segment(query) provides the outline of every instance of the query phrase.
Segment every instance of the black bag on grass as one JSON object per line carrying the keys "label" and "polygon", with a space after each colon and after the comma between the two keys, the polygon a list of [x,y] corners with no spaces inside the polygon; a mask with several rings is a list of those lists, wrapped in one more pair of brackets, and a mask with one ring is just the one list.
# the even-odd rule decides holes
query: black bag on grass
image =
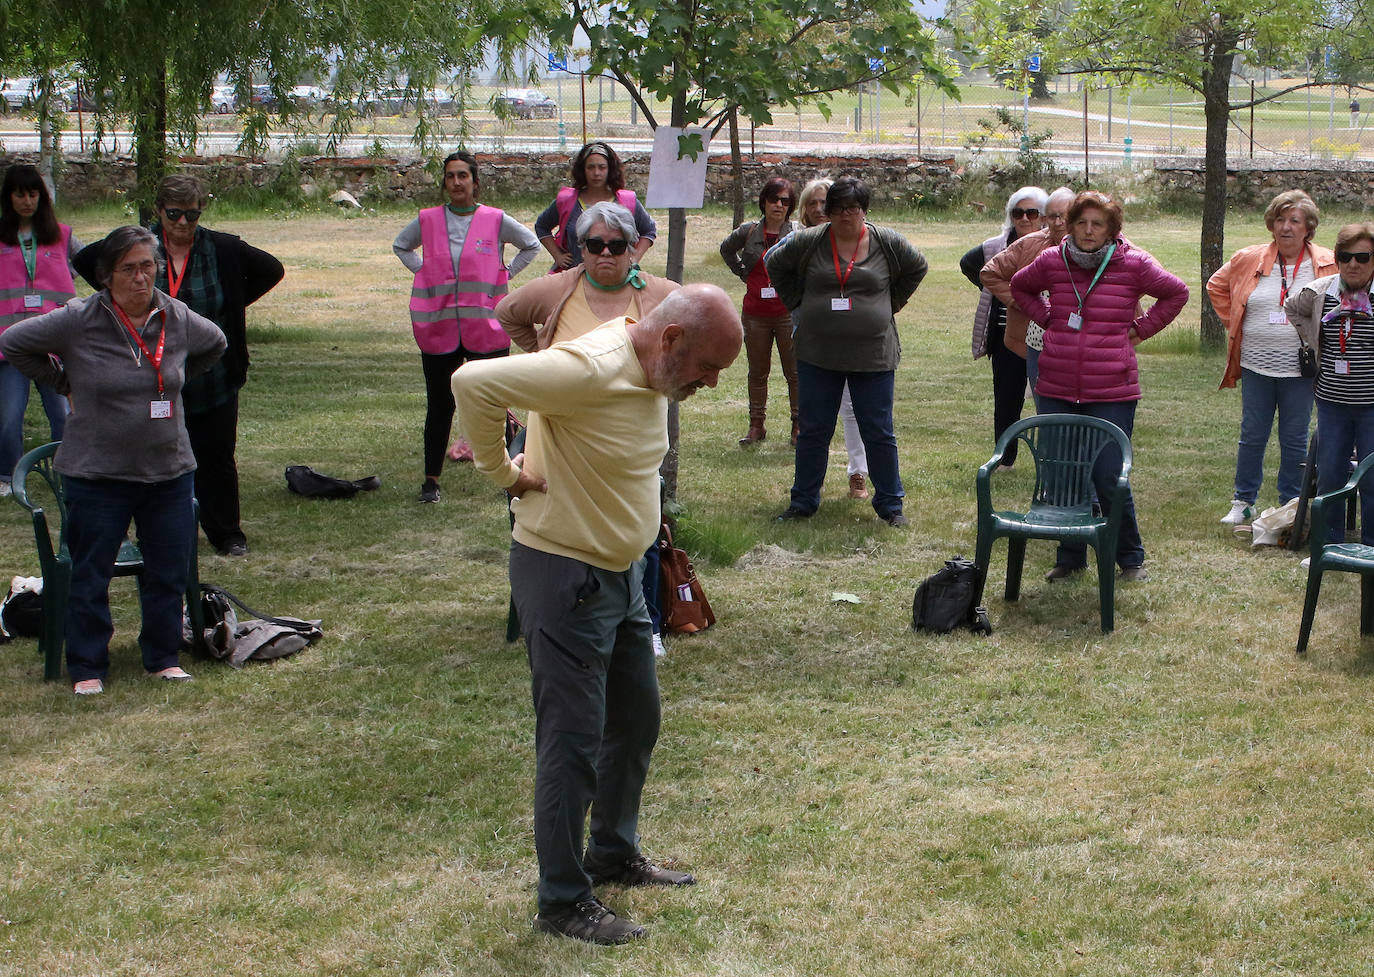
{"label": "black bag on grass", "polygon": [[938,633],[948,633],[959,628],[965,628],[984,635],[991,635],[992,627],[985,608],[977,605],[982,594],[985,572],[974,563],[958,556],[944,562],[944,567],[922,582],[915,591],[912,614],[914,630]]}

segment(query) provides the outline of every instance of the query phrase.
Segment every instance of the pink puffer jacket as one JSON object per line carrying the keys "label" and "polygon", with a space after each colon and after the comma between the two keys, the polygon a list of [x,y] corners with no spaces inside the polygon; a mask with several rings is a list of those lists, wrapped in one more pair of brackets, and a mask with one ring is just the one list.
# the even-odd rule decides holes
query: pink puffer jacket
{"label": "pink puffer jacket", "polygon": [[[1097,285],[1087,292],[1095,272],[1065,262],[1064,245],[1046,250],[1011,278],[1011,291],[1016,305],[1047,330],[1039,360],[1038,395],[1079,403],[1135,401],[1140,398],[1137,363],[1129,332],[1133,324],[1141,341],[1163,330],[1177,316],[1187,302],[1189,291],[1183,280],[1164,270],[1149,253],[1118,238],[1117,249]],[[1080,331],[1068,328],[1068,317],[1079,308],[1077,295],[1086,295]],[[1137,303],[1144,294],[1157,299],[1147,314],[1136,319]],[[1048,303],[1040,293],[1049,293]]]}

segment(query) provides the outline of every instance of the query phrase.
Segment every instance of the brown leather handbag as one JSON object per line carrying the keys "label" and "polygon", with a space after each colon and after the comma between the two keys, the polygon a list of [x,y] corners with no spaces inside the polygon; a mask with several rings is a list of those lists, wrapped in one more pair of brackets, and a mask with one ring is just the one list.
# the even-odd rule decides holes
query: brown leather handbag
{"label": "brown leather handbag", "polygon": [[715,623],[715,616],[700,581],[686,552],[674,547],[669,526],[665,521],[661,528],[658,544],[660,560],[660,600],[664,630],[674,633],[692,633],[704,630]]}

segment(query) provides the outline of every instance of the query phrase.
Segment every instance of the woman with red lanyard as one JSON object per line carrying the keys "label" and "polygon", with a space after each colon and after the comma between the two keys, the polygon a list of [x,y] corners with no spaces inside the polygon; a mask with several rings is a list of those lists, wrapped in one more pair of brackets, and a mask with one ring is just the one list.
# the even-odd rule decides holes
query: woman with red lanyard
{"label": "woman with red lanyard", "polygon": [[749,425],[746,435],[738,440],[741,446],[750,446],[766,438],[766,408],[773,347],[776,343],[789,394],[791,425],[791,443],[795,446],[798,426],[797,376],[792,344],[792,320],[771,282],[763,260],[764,253],[799,227],[790,219],[796,203],[792,185],[786,178],[774,177],[766,182],[759,196],[758,205],[763,219],[742,224],[721,242],[720,253],[729,269],[747,285],[742,312],[748,368]]}
{"label": "woman with red lanyard", "polygon": [[826,210],[831,222],[794,232],[765,254],[766,271],[785,306],[798,314],[793,344],[797,361],[800,427],[795,454],[795,473],[789,506],[778,518],[785,520],[808,518],[818,511],[832,438],[846,381],[866,452],[874,490],[871,504],[880,519],[892,526],[906,526],[893,420],[894,379],[901,351],[894,315],[904,306],[927,273],[926,259],[898,232],[866,222],[870,193],[863,180],[843,176],[826,191]]}
{"label": "woman with red lanyard", "polygon": [[72,561],[66,625],[67,666],[75,693],[82,695],[102,693],[109,671],[109,643],[113,632],[108,589],[116,556],[132,520],[145,563],[138,582],[142,620],[139,642],[145,672],[161,680],[184,681],[191,677],[178,665],[182,638],[182,601],[196,534],[192,505],[195,463],[184,424],[182,393],[186,379],[202,373],[218,361],[229,343],[219,326],[153,287],[158,274],[158,238],[142,227],[121,227],[107,237],[91,271],[102,290],[0,333],[0,350],[23,374],[69,394],[73,408],[52,466],[62,477],[67,516],[64,532]]}
{"label": "woman with red lanyard", "polygon": [[[1306,344],[1318,350],[1318,368],[1315,387],[1317,417],[1317,489],[1320,494],[1339,489],[1348,479],[1352,450],[1361,461],[1374,451],[1374,296],[1370,296],[1374,273],[1374,221],[1347,225],[1338,231],[1334,251],[1337,273],[1316,279],[1288,298],[1286,313]],[[1374,499],[1367,483],[1360,490],[1361,517],[1360,521],[1361,543],[1374,546]],[[1344,541],[1344,520],[1333,519],[1328,527],[1330,542]]]}
{"label": "woman with red lanyard", "polygon": [[[0,191],[0,332],[20,321],[56,309],[74,297],[72,258],[82,247],[68,226],[56,220],[52,199],[39,171],[30,164],[14,164],[7,169]],[[11,494],[11,474],[23,451],[23,423],[29,397],[30,379],[0,359],[0,497]],[[38,386],[53,442],[62,440],[68,407],[66,399],[48,384]]]}
{"label": "woman with red lanyard", "polygon": [[1228,329],[1228,357],[1220,388],[1241,386],[1241,417],[1233,496],[1229,511],[1219,521],[1230,526],[1252,521],[1263,478],[1263,460],[1276,412],[1278,417],[1280,460],[1277,476],[1277,501],[1280,506],[1299,495],[1313,403],[1313,377],[1303,375],[1299,360],[1302,343],[1283,310],[1288,298],[1313,280],[1336,272],[1332,251],[1311,243],[1320,218],[1316,204],[1303,190],[1290,190],[1276,195],[1265,210],[1265,222],[1273,241],[1242,248],[1207,281],[1207,289],[1213,307]]}
{"label": "woman with red lanyard", "polygon": [[[220,327],[229,344],[224,357],[183,389],[185,423],[196,464],[195,485],[202,529],[211,545],[222,555],[245,556],[250,548],[241,524],[239,484],[236,457],[239,392],[246,381],[249,358],[246,336],[246,308],[271,290],[284,276],[283,266],[272,254],[250,246],[234,235],[205,228],[199,221],[209,198],[203,183],[193,175],[177,174],[162,179],[155,202],[158,221],[152,228],[162,257],[155,285]],[[77,267],[93,286],[97,285],[89,271],[101,246],[95,243],[77,258]]]}

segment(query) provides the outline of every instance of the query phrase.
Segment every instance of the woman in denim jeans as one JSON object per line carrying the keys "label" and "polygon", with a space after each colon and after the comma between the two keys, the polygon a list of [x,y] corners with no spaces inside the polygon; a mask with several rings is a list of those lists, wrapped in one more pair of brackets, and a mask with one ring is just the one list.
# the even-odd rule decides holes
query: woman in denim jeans
{"label": "woman in denim jeans", "polygon": [[1240,250],[1208,280],[1207,289],[1214,308],[1228,328],[1228,357],[1221,388],[1241,386],[1241,421],[1232,504],[1220,523],[1228,525],[1246,524],[1253,518],[1263,477],[1263,460],[1276,412],[1279,425],[1280,461],[1276,487],[1280,506],[1299,495],[1313,401],[1313,378],[1301,376],[1298,358],[1301,342],[1283,310],[1288,297],[1315,279],[1336,272],[1332,251],[1311,243],[1320,218],[1316,203],[1302,190],[1288,190],[1274,197],[1265,211],[1265,221],[1273,240]]}

